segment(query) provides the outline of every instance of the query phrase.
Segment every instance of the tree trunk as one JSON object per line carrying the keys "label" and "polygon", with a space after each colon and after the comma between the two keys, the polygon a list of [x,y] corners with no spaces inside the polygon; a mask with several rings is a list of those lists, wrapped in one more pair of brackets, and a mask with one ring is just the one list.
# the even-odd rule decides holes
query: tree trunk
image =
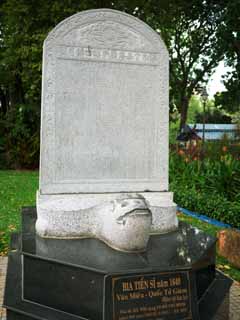
{"label": "tree trunk", "polygon": [[0,112],[4,114],[5,115],[7,111],[7,100],[6,95],[2,88],[0,88],[0,104],[1,104],[0,108]]}
{"label": "tree trunk", "polygon": [[14,84],[12,88],[10,88],[10,104],[12,109],[13,106],[13,109],[16,105],[24,103],[24,95],[23,91],[21,78],[18,76],[16,76]]}
{"label": "tree trunk", "polygon": [[187,120],[188,107],[189,103],[189,97],[185,96],[183,98],[182,96],[181,103],[181,109],[180,126],[180,133],[182,129],[182,127],[183,129],[185,125]]}

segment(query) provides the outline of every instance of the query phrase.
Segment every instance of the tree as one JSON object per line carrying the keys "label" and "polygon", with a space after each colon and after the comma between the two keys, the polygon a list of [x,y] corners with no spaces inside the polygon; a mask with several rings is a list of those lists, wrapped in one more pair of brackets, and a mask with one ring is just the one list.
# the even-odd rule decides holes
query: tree
{"label": "tree", "polygon": [[[200,83],[204,83],[223,57],[224,53],[221,46],[221,39],[215,37],[223,23],[224,10],[217,1],[205,0],[207,1],[181,1],[182,6],[178,7],[172,7],[170,32],[165,33],[167,36],[167,42],[169,46],[170,58],[170,64],[171,104],[176,106],[181,114],[180,129],[183,128],[186,122],[189,103],[191,96]],[[168,28],[170,27],[166,24]]]}
{"label": "tree", "polygon": [[216,106],[221,106],[221,108],[229,112],[233,112],[240,111],[240,45],[240,0],[234,0],[230,1],[223,1],[222,5],[224,8],[224,23],[219,31],[217,36],[221,37],[222,45],[224,49],[225,57],[225,62],[232,70],[227,73],[223,78],[226,91],[219,93],[215,95]]}
{"label": "tree", "polygon": [[0,100],[1,104],[0,113],[0,156],[8,167],[18,168],[21,167],[27,168],[37,167],[39,155],[39,127],[41,80],[42,54],[42,44],[48,33],[56,24],[65,18],[78,11],[88,9],[92,1],[78,1],[74,0],[52,1],[39,0],[37,3],[35,0],[3,0],[0,5]]}
{"label": "tree", "polygon": [[42,46],[44,40],[51,29],[62,20],[79,11],[99,7],[112,7],[111,1],[95,1],[87,0],[83,1],[71,0],[54,1],[39,0],[36,4],[36,0],[4,0],[0,6],[0,22],[1,42],[2,48],[0,58],[0,65],[7,77],[0,79],[0,87],[5,86],[7,81],[10,95],[10,105],[13,107],[19,104],[26,103],[35,104],[40,106],[41,76],[42,58]]}
{"label": "tree", "polygon": [[135,1],[125,0],[111,1],[105,0],[79,1],[73,0],[53,1],[39,0],[37,5],[35,0],[4,0],[1,6],[1,14],[2,35],[5,48],[0,64],[5,66],[10,78],[7,82],[11,84],[9,89],[11,105],[27,102],[40,103],[41,71],[41,61],[42,43],[48,32],[59,22],[75,12],[91,8],[106,7],[122,10],[135,15],[148,23],[158,32],[162,35],[169,49],[171,66],[170,71],[171,97],[171,105],[176,105],[181,113],[181,127],[186,121],[189,100],[197,84],[204,80],[204,76],[210,73],[217,64],[221,57],[215,35],[222,22],[222,7],[218,5],[218,1],[208,0],[203,1],[197,0],[188,1],[184,0],[161,1],[153,0],[145,1],[141,0]]}
{"label": "tree", "polygon": [[[0,113],[6,115],[11,111],[11,115],[29,107],[34,113],[39,114],[40,106],[42,51],[42,44],[48,33],[54,26],[67,17],[79,11],[101,7],[117,9],[133,14],[146,22],[162,36],[168,48],[170,55],[170,107],[176,106],[181,114],[181,128],[185,124],[190,97],[199,83],[206,81],[206,76],[210,74],[228,49],[226,45],[230,33],[226,27],[226,19],[230,19],[234,6],[230,7],[230,1],[224,0],[161,0],[80,0],[38,0],[2,0],[0,6],[0,100],[1,104]],[[239,18],[236,12],[231,23],[238,25],[235,20]],[[227,59],[232,60],[230,50]],[[224,30],[225,39],[221,38]],[[234,45],[239,48],[237,41]],[[235,3],[240,0],[231,0]]]}
{"label": "tree", "polygon": [[235,70],[230,73],[229,73],[225,79],[224,83],[226,88],[226,91],[221,92],[217,92],[214,97],[215,99],[215,105],[224,111],[232,113],[240,111],[240,78],[239,76],[240,74],[238,70]]}
{"label": "tree", "polygon": [[[137,3],[132,7],[133,13],[146,22],[162,36],[168,48],[170,56],[170,106],[172,111],[176,106],[181,115],[180,128],[184,127],[187,119],[187,115],[190,99],[196,88],[201,84],[207,81],[207,78],[222,59],[225,53],[223,46],[220,32],[223,28],[226,8],[223,4],[227,1],[211,0],[194,0],[190,1],[186,0],[156,1],[152,0],[142,2],[141,4]],[[128,10],[127,4],[123,9]],[[129,2],[125,0],[125,5]]]}

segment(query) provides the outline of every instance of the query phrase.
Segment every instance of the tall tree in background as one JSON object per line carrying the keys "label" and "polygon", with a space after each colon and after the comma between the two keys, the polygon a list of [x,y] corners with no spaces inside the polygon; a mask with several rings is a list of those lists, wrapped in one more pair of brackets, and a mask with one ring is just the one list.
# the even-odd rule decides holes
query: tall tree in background
{"label": "tall tree in background", "polygon": [[[190,99],[196,88],[206,83],[209,77],[222,59],[226,57],[231,60],[226,31],[226,25],[232,36],[232,24],[238,24],[240,14],[238,9],[238,4],[240,0],[233,0],[229,1],[223,0],[194,0],[190,1],[186,0],[156,1],[144,1],[141,6],[136,4],[136,8],[134,12],[139,18],[147,22],[154,29],[161,34],[168,48],[170,57],[170,106],[172,111],[176,107],[181,115],[180,129],[184,127],[187,119],[188,108]],[[228,85],[235,89],[238,82],[234,81],[235,87],[232,83],[234,77],[230,77]],[[233,20],[229,25],[229,19]],[[236,11],[233,15],[231,11]],[[232,75],[236,77],[236,73]],[[126,5],[125,10],[128,10]]]}
{"label": "tall tree in background", "polygon": [[[42,55],[42,44],[49,31],[62,20],[79,11],[103,7],[121,10],[137,16],[151,24],[154,22],[154,16],[152,8],[157,6],[159,15],[163,10],[156,0],[145,1],[143,0],[119,0],[115,1],[105,0],[53,0],[49,1],[45,0],[39,0],[36,4],[36,0],[2,0],[0,7],[0,44],[1,48],[0,59],[1,76],[0,79],[0,88],[4,89],[0,93],[0,99],[2,96],[3,106],[7,91],[9,93],[8,106],[12,108],[20,104],[28,104],[40,106],[41,77]],[[167,1],[162,1],[162,6],[166,8]]]}
{"label": "tall tree in background", "polygon": [[[11,119],[14,119],[15,112],[19,121],[23,119],[23,110],[28,111],[28,116],[39,113],[40,107],[42,52],[42,45],[47,34],[54,26],[67,17],[79,11],[103,7],[125,11],[138,17],[147,23],[163,37],[170,54],[170,108],[177,107],[181,115],[180,129],[184,126],[187,116],[189,101],[196,87],[204,82],[221,60],[225,57],[230,65],[234,67],[234,71],[227,81],[228,88],[236,93],[239,83],[239,10],[235,9],[239,7],[239,0],[139,0],[50,0],[1,0],[0,7],[0,97],[1,106],[0,114],[12,114]],[[40,120],[37,116],[36,119],[31,119],[31,124]]]}
{"label": "tall tree in background", "polygon": [[10,103],[11,107],[24,103],[36,104],[40,105],[41,75],[42,45],[47,33],[51,29],[61,20],[77,11],[86,9],[86,1],[81,1],[81,6],[78,1],[49,1],[41,0],[37,1],[31,0],[3,0],[1,7],[1,37],[4,45],[4,49],[0,58],[0,63],[5,72],[8,76],[8,89],[10,93]]}
{"label": "tall tree in background", "polygon": [[203,1],[197,0],[188,1],[184,0],[159,1],[155,0],[142,1],[126,0],[110,1],[106,0],[98,1],[82,1],[70,0],[54,1],[39,0],[37,4],[35,0],[3,0],[1,7],[1,23],[3,27],[1,33],[5,48],[0,64],[6,66],[7,71],[11,85],[11,98],[12,104],[21,103],[26,100],[39,103],[40,95],[40,83],[42,43],[47,33],[51,29],[59,22],[75,12],[91,8],[104,7],[119,9],[135,15],[144,20],[162,35],[169,49],[171,61],[170,79],[171,87],[171,100],[177,107],[181,113],[181,124],[185,123],[189,99],[196,85],[203,80],[205,75],[211,72],[222,57],[222,53],[216,40],[216,33],[222,22],[222,8],[217,1],[207,0]]}
{"label": "tall tree in background", "polygon": [[197,87],[205,82],[214,69],[222,59],[224,55],[221,44],[221,39],[216,37],[218,30],[222,27],[224,14],[224,8],[216,1],[207,0],[205,1],[181,1],[181,5],[172,7],[170,26],[166,23],[167,30],[166,35],[171,59],[170,63],[171,105],[176,106],[179,111],[181,116],[180,123],[180,129],[183,128],[186,122],[189,103],[191,97]]}
{"label": "tall tree in background", "polygon": [[223,49],[224,47],[225,59],[225,64],[232,69],[223,78],[226,91],[219,93],[215,94],[215,99],[216,105],[221,107],[225,110],[231,112],[235,112],[240,111],[240,0],[233,0],[231,1],[223,1],[222,5],[224,8],[224,23],[218,33],[217,37],[221,38]]}
{"label": "tall tree in background", "polygon": [[[88,9],[100,1],[91,1],[64,0],[60,1],[32,0],[2,0],[0,3],[0,46],[1,50],[0,55],[0,123],[0,165],[15,168],[34,168],[38,166],[39,152],[40,95],[41,89],[42,49],[43,42],[46,37],[48,32],[59,22],[65,18],[79,11]],[[110,1],[101,1],[102,4],[109,5]]]}

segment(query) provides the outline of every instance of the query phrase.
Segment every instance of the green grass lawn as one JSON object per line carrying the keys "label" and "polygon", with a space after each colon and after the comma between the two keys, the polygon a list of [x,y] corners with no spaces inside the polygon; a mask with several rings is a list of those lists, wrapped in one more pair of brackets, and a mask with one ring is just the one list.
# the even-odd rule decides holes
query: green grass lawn
{"label": "green grass lawn", "polygon": [[[188,223],[200,229],[213,236],[216,236],[218,231],[222,230],[222,228],[218,227],[188,216],[181,213],[178,216],[179,219]],[[227,274],[235,280],[240,282],[240,269],[236,268],[229,263],[226,259],[222,257],[217,254],[216,265],[217,263],[217,268]]]}
{"label": "green grass lawn", "polygon": [[38,172],[26,171],[0,171],[0,255],[6,255],[8,250],[8,246],[11,232],[19,230],[20,226],[20,218],[21,208],[24,206],[31,206],[35,205],[36,197],[36,191],[38,187]]}
{"label": "green grass lawn", "polygon": [[[0,171],[0,255],[7,255],[10,238],[10,234],[15,231],[20,229],[20,220],[21,208],[24,206],[35,206],[36,202],[36,191],[38,187],[38,172],[26,171]],[[197,219],[181,214],[179,214],[179,219],[191,224],[211,235],[215,236],[216,234],[221,228],[216,227],[204,222],[202,222]],[[240,270],[231,266],[226,259],[225,259],[217,255],[217,267],[236,280],[240,282]]]}

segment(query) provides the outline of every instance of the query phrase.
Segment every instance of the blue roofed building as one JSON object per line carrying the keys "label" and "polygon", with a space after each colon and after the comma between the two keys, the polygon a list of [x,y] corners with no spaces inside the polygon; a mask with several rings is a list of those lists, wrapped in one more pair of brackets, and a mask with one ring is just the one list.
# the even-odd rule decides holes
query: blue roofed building
{"label": "blue roofed building", "polygon": [[[231,140],[235,140],[236,138],[240,136],[239,132],[239,128],[234,124],[205,124],[205,140],[220,140],[224,137],[226,137]],[[189,127],[194,130],[197,135],[202,139],[203,137],[203,124],[199,123],[195,124],[189,124]]]}

